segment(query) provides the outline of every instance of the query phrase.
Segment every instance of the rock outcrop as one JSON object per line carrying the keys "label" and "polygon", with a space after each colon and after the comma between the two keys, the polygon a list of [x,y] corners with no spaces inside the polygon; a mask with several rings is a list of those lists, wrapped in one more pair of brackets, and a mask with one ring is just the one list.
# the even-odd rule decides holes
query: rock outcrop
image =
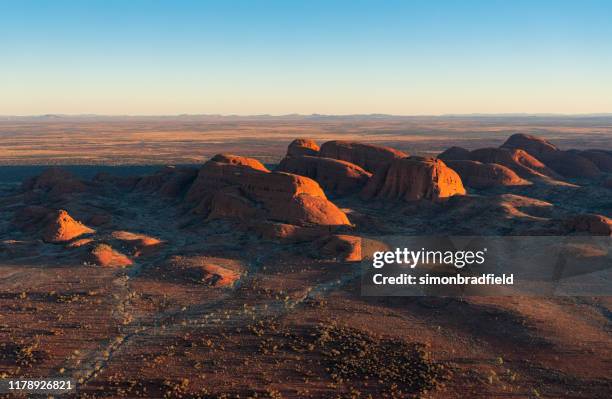
{"label": "rock outcrop", "polygon": [[514,171],[519,176],[523,178],[544,177],[542,176],[554,177],[555,173],[544,164],[529,154],[525,151],[521,149],[493,148],[482,148],[470,152],[470,159],[484,163],[493,163],[502,165]]}
{"label": "rock outcrop", "polygon": [[176,197],[185,192],[186,190],[197,175],[198,169],[186,167],[177,167],[169,166],[152,175],[146,176],[139,179],[135,185],[135,189],[137,190],[149,192],[156,192],[167,197]]}
{"label": "rock outcrop", "polygon": [[579,155],[587,159],[593,163],[600,171],[608,173],[612,173],[612,155],[608,151],[592,149],[590,150],[579,151]]}
{"label": "rock outcrop", "polygon": [[44,222],[45,225],[42,237],[44,241],[52,243],[59,243],[69,241],[84,234],[94,233],[94,230],[75,220],[64,210],[59,210],[49,214]]}
{"label": "rock outcrop", "polygon": [[276,170],[308,177],[318,182],[326,192],[333,192],[337,194],[348,194],[356,192],[362,189],[369,179],[371,174],[358,166],[348,162],[330,158],[307,156],[290,156],[283,159]]}
{"label": "rock outcrop", "polygon": [[213,257],[197,256],[188,257],[186,256],[175,256],[170,259],[168,270],[177,278],[195,283],[203,284],[218,287],[230,287],[240,278],[242,270],[242,266],[240,262],[230,259]]}
{"label": "rock outcrop", "polygon": [[328,141],[322,145],[319,154],[322,157],[333,158],[349,162],[355,164],[372,173],[376,171],[380,168],[386,166],[394,160],[407,157],[407,153],[388,147],[349,141]]}
{"label": "rock outcrop", "polygon": [[324,257],[346,262],[358,262],[362,260],[362,241],[360,237],[355,236],[338,234],[325,237],[315,242],[315,246],[317,247],[318,255]]}
{"label": "rock outcrop", "polygon": [[530,183],[521,178],[512,170],[502,165],[468,160],[449,160],[444,162],[452,169],[458,173],[462,181],[466,186],[478,189],[493,187],[525,185]]}
{"label": "rock outcrop", "polygon": [[596,163],[600,163],[605,167],[612,167],[612,157],[608,160],[606,155],[591,151],[565,151],[559,150],[556,146],[544,139],[529,135],[521,134],[514,134],[502,146],[502,148],[523,150],[543,163],[548,167],[564,177],[573,178],[594,178],[600,175],[601,170]]}
{"label": "rock outcrop", "polygon": [[132,247],[134,256],[139,256],[145,253],[151,252],[155,248],[159,247],[162,243],[162,241],[154,237],[149,236],[144,234],[134,233],[127,231],[114,231],[111,233],[111,237],[116,240],[120,241]]}
{"label": "rock outcrop", "polygon": [[260,238],[276,240],[283,242],[301,242],[312,241],[324,236],[329,235],[330,231],[326,226],[298,226],[290,224],[264,221],[250,225],[249,228],[259,234]]}
{"label": "rock outcrop", "polygon": [[375,198],[393,200],[411,201],[424,199],[429,200],[438,200],[456,195],[464,195],[466,192],[460,177],[455,171],[450,168],[440,159],[417,157],[410,157],[395,160],[390,164],[378,170],[372,177],[362,192],[362,197],[367,200]]}
{"label": "rock outcrop", "polygon": [[42,173],[25,181],[22,185],[23,191],[41,190],[47,193],[51,196],[61,196],[65,194],[71,194],[85,191],[87,187],[83,182],[79,180],[71,173],[63,169],[56,167],[52,167],[47,169]]}
{"label": "rock outcrop", "polygon": [[595,178],[601,175],[601,171],[599,169],[594,163],[577,152],[571,151],[559,151],[548,155],[544,161],[546,165],[561,175],[567,178]]}
{"label": "rock outcrop", "polygon": [[268,168],[267,168],[259,161],[255,159],[236,155],[228,154],[216,154],[210,161],[221,163],[250,167],[250,168],[266,172],[269,172]]}
{"label": "rock outcrop", "polygon": [[200,170],[186,197],[187,202],[195,205],[195,212],[211,218],[223,218],[249,220],[254,218],[298,225],[348,225],[349,221],[344,213],[328,200],[318,183],[306,177],[286,173],[265,171],[248,165],[219,162],[211,159]]}
{"label": "rock outcrop", "polygon": [[501,148],[514,149],[520,149],[525,151],[534,157],[542,161],[546,159],[548,155],[558,152],[559,150],[556,146],[544,139],[535,136],[524,134],[514,134],[508,138]]}
{"label": "rock outcrop", "polygon": [[595,235],[607,236],[612,235],[612,219],[609,218],[602,215],[594,214],[582,214],[569,219],[564,222],[565,227],[568,229],[568,232],[582,232]]}
{"label": "rock outcrop", "polygon": [[287,152],[287,156],[300,156],[304,155],[309,156],[314,156],[318,155],[320,148],[314,140],[302,138],[298,138],[293,141],[289,144]]}
{"label": "rock outcrop", "polygon": [[134,263],[128,257],[121,253],[115,250],[110,246],[106,244],[96,244],[90,252],[87,260],[99,266],[105,267],[116,268],[122,268],[127,267],[132,265]]}
{"label": "rock outcrop", "polygon": [[445,162],[452,160],[471,160],[470,151],[464,148],[455,146],[449,148],[443,152],[439,154],[437,158],[441,159]]}

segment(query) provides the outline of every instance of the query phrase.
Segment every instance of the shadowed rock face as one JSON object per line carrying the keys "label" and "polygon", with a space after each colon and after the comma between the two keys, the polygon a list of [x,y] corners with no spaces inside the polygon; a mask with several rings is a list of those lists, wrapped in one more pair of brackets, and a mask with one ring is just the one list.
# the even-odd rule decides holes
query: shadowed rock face
{"label": "shadowed rock face", "polygon": [[53,196],[59,196],[66,194],[81,192],[85,191],[87,189],[86,185],[69,172],[63,169],[56,167],[52,167],[47,169],[40,175],[27,180],[22,184],[22,188],[24,191],[37,190],[42,190]]}
{"label": "shadowed rock face", "polygon": [[197,169],[185,167],[178,168],[174,167],[167,167],[155,174],[141,178],[135,185],[135,189],[144,191],[157,192],[168,197],[174,197],[178,196],[186,190],[197,175]]}
{"label": "shadowed rock face", "polygon": [[323,238],[317,241],[315,244],[318,253],[324,257],[333,258],[341,261],[352,262],[358,262],[362,260],[362,239],[359,237],[349,235],[339,234]]}
{"label": "shadowed rock face", "polygon": [[517,174],[507,167],[497,164],[482,163],[477,161],[465,160],[449,160],[445,162],[449,167],[457,172],[460,176],[462,181],[466,186],[480,189],[481,188],[522,185],[529,184],[526,180],[520,178]]}
{"label": "shadowed rock face", "polygon": [[564,222],[565,226],[570,232],[583,232],[596,235],[612,235],[612,219],[601,215],[593,214],[586,214],[582,215],[578,215]]}
{"label": "shadowed rock face", "polygon": [[610,167],[612,171],[612,157],[608,158],[605,153],[600,154],[587,151],[562,151],[546,140],[533,136],[522,134],[514,134],[500,147],[510,149],[520,149],[525,151],[545,164],[554,171],[565,177],[574,178],[592,178],[597,177],[600,173],[599,162],[605,168]]}
{"label": "shadowed rock face", "polygon": [[367,200],[376,198],[392,200],[412,201],[424,199],[429,200],[436,200],[457,195],[464,195],[466,192],[460,177],[455,171],[448,167],[442,160],[432,158],[411,157],[395,160],[389,165],[374,174],[362,192],[362,198]]}
{"label": "shadowed rock face", "polygon": [[187,201],[196,204],[196,211],[214,218],[230,218],[243,219],[258,218],[299,225],[349,225],[346,215],[327,199],[323,191],[317,182],[305,177],[286,173],[265,171],[248,166],[229,163],[224,163],[211,160],[206,163],[199,172],[197,178],[187,194]]}
{"label": "shadowed rock face", "polygon": [[469,150],[461,147],[453,146],[443,152],[439,154],[437,158],[441,159],[445,162],[452,160],[470,160],[471,155]]}
{"label": "shadowed rock face", "polygon": [[492,163],[499,164],[513,170],[516,174],[522,178],[538,177],[547,176],[551,177],[555,176],[554,172],[541,162],[523,150],[519,149],[493,148],[484,148],[475,150],[470,153],[471,160],[478,161],[484,163]]}
{"label": "shadowed rock face", "polygon": [[595,178],[597,177],[602,173],[594,163],[577,152],[571,151],[559,151],[554,153],[549,154],[545,160],[546,165],[561,175],[568,178]]}
{"label": "shadowed rock face", "polygon": [[598,170],[608,173],[612,173],[612,154],[606,151],[593,149],[579,152],[579,155],[587,159],[597,166]]}
{"label": "shadowed rock face", "polygon": [[524,134],[514,134],[508,138],[506,142],[500,148],[515,149],[521,149],[540,160],[544,160],[547,156],[560,150],[554,145],[546,140],[535,136]]}
{"label": "shadowed rock face", "polygon": [[84,234],[93,233],[94,231],[80,222],[74,219],[64,210],[59,210],[48,215],[45,222],[46,225],[43,232],[43,240],[52,243],[57,243],[69,241]]}
{"label": "shadowed rock face", "polygon": [[329,141],[322,145],[319,155],[322,157],[333,158],[349,162],[357,165],[369,172],[374,172],[378,169],[387,165],[396,159],[405,158],[408,154],[398,150],[388,147],[349,141]]}
{"label": "shadowed rock face", "polygon": [[348,162],[330,158],[307,156],[294,156],[284,158],[278,166],[277,171],[292,173],[314,179],[327,191],[334,192],[338,194],[347,194],[359,191],[367,182],[371,175],[360,167]]}
{"label": "shadowed rock face", "polygon": [[287,156],[300,156],[305,155],[310,156],[314,156],[318,155],[320,149],[314,140],[302,138],[298,138],[291,142],[288,148],[287,152]]}

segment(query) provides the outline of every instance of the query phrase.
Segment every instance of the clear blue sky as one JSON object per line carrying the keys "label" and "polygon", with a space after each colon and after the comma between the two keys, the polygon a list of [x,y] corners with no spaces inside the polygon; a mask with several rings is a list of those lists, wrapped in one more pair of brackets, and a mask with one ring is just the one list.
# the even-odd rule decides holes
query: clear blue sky
{"label": "clear blue sky", "polygon": [[612,112],[612,1],[357,1],[310,0],[260,1],[123,1],[0,0],[0,114],[87,113],[112,114],[162,114],[195,113],[253,114],[317,113],[336,114],[367,113],[419,114],[525,112],[583,113]]}

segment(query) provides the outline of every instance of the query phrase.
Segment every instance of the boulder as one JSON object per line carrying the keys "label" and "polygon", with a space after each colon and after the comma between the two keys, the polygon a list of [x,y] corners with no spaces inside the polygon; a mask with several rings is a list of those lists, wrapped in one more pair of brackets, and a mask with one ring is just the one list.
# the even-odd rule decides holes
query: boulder
{"label": "boulder", "polygon": [[94,230],[75,220],[64,210],[59,210],[50,214],[49,214],[44,222],[45,225],[42,238],[45,242],[56,243],[69,241],[84,234],[94,233]]}
{"label": "boulder", "polygon": [[340,261],[351,262],[358,262],[362,260],[362,241],[360,237],[355,236],[338,234],[339,235],[332,235],[322,238],[314,243],[318,251],[318,255],[327,258],[332,258]]}
{"label": "boulder", "polygon": [[530,183],[521,178],[512,170],[502,165],[468,160],[449,160],[445,161],[446,165],[458,173],[462,181],[466,186],[480,189],[492,187],[508,186],[525,185]]}
{"label": "boulder", "polygon": [[362,192],[362,198],[367,199],[383,199],[409,201],[425,199],[430,200],[438,200],[456,195],[464,195],[466,192],[460,177],[455,171],[450,168],[440,159],[417,157],[411,157],[395,160],[386,167],[379,169],[372,177]]}
{"label": "boulder", "polygon": [[609,218],[602,215],[594,214],[584,214],[580,215],[577,215],[565,221],[563,225],[567,228],[568,232],[583,232],[595,235],[607,236],[612,235],[612,219]]}
{"label": "boulder", "polygon": [[195,205],[194,211],[214,218],[247,219],[255,218],[299,225],[348,225],[349,221],[344,213],[328,200],[318,183],[306,177],[280,172],[271,172],[253,168],[245,165],[219,162],[210,159],[200,170],[197,177],[186,196],[187,201]]}
{"label": "boulder", "polygon": [[314,140],[302,138],[298,138],[293,141],[289,144],[287,152],[287,156],[300,156],[305,155],[310,156],[314,156],[318,155],[320,148]]}
{"label": "boulder", "polygon": [[355,164],[372,173],[382,167],[386,166],[394,160],[407,157],[407,153],[388,147],[349,141],[328,141],[322,145],[319,154],[322,157],[332,158],[342,160]]}
{"label": "boulder", "polygon": [[87,260],[99,266],[105,267],[116,268],[122,268],[133,265],[133,263],[128,257],[121,253],[115,250],[110,246],[106,244],[98,244],[90,251],[89,256]]}
{"label": "boulder", "polygon": [[524,178],[540,177],[545,176],[553,177],[556,175],[547,166],[529,154],[525,151],[521,149],[493,148],[482,148],[470,152],[470,159],[484,163],[492,163],[499,164],[508,168],[515,172],[519,177]]}
{"label": "boulder", "polygon": [[333,192],[340,195],[353,193],[361,190],[371,176],[372,175],[360,167],[348,162],[330,158],[307,156],[290,156],[283,159],[276,170],[308,177],[317,181],[326,192]]}

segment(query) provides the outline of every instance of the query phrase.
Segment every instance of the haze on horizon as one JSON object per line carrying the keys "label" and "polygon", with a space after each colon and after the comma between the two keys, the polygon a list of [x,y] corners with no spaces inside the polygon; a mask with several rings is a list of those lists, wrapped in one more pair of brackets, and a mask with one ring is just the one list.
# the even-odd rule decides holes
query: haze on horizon
{"label": "haze on horizon", "polygon": [[609,23],[612,3],[605,1],[465,1],[410,2],[406,1],[175,1],[57,1],[5,2],[0,5],[0,115],[77,114],[144,115],[201,114],[366,114],[425,115],[487,113],[612,113],[612,27]]}

